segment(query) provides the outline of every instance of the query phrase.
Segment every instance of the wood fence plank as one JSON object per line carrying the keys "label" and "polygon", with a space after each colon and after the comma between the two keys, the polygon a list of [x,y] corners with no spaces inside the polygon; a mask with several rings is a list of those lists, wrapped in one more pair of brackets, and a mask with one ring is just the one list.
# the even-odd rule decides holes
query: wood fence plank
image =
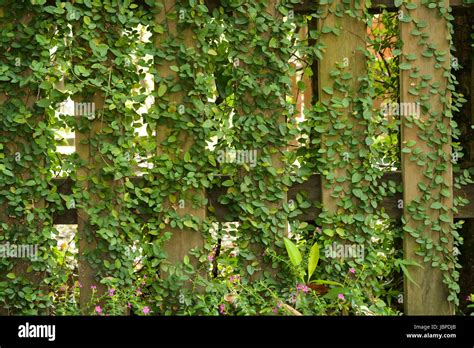
{"label": "wood fence plank", "polygon": [[[296,183],[288,190],[288,200],[296,201],[296,194],[300,192],[307,194],[308,200],[313,203],[321,202],[321,180],[319,174],[315,174],[306,181],[302,183]],[[238,221],[238,217],[232,215],[226,205],[219,203],[219,197],[225,194],[227,188],[217,187],[211,187],[207,192],[207,196],[209,200],[209,205],[214,207],[217,221],[222,222],[227,222]],[[458,208],[458,212],[455,216],[456,219],[465,219],[474,218],[474,185],[470,184],[454,190],[455,197],[462,197],[470,201],[468,205]],[[391,196],[385,197],[379,206],[384,209],[388,216],[393,219],[397,219],[401,218],[403,210],[399,207],[399,201],[403,199],[403,195],[400,191]],[[76,209],[67,209],[62,213],[58,213],[54,215],[54,224],[77,224]],[[312,221],[318,216],[321,211],[318,207],[311,207],[302,210],[302,214],[297,218],[302,221]],[[71,183],[70,179],[55,179],[52,184],[58,186],[58,192],[66,195],[71,194]],[[385,173],[380,184],[383,185],[391,181],[397,185],[401,185],[401,172]],[[142,178],[138,177],[131,180],[136,187],[144,187]]]}
{"label": "wood fence plank", "polygon": [[[417,7],[408,14],[414,19],[408,23],[400,20],[400,34],[403,45],[401,63],[411,64],[412,69],[400,71],[400,103],[417,103],[420,97],[411,93],[410,90],[421,83],[421,76],[432,76],[426,85],[418,91],[419,95],[430,95],[431,108],[429,112],[442,114],[444,110],[440,94],[446,92],[447,78],[442,75],[449,67],[450,61],[449,56],[450,48],[448,38],[449,33],[446,20],[438,15],[436,10],[429,9],[419,0],[413,0]],[[443,282],[443,272],[438,268],[431,267],[431,263],[423,263],[423,257],[416,254],[420,246],[410,234],[404,232],[404,258],[408,260],[415,260],[425,268],[410,266],[409,271],[412,277],[418,285],[405,279],[405,296],[404,300],[405,314],[412,315],[447,315],[454,314],[454,306],[447,301],[449,293],[447,287]],[[440,240],[440,232],[431,230],[430,225],[424,226],[424,219],[414,220],[408,210],[408,206],[414,201],[423,206],[433,221],[439,221],[439,210],[430,209],[431,203],[421,199],[423,193],[417,185],[423,182],[428,188],[432,180],[426,177],[424,167],[419,167],[416,162],[411,159],[412,153],[403,153],[401,158],[404,199],[404,218],[407,226],[419,231],[436,242]],[[402,114],[401,139],[401,147],[406,147],[407,142],[416,141],[416,148],[421,149],[423,154],[436,153],[440,150],[449,155],[449,159],[443,163],[448,167],[443,176],[450,192],[450,198],[441,198],[444,206],[451,208],[453,204],[453,180],[451,160],[451,139],[450,132],[445,136],[449,142],[438,149],[429,146],[429,140],[425,141],[418,136],[422,132],[417,124],[408,122],[408,118]],[[422,56],[428,44],[434,46],[438,50],[447,52],[445,62],[439,62],[440,67],[435,68],[435,58]],[[411,34],[416,28],[414,21],[426,23],[426,29],[418,29],[429,34],[428,43],[424,44],[420,36],[415,36]],[[427,124],[429,114],[420,108],[419,122],[428,128],[436,129],[436,124]],[[434,83],[439,83],[438,94],[434,95],[430,93],[430,85]],[[450,119],[443,117],[443,124],[450,130]],[[405,58],[407,54],[415,55],[417,59],[409,61]],[[410,77],[411,71],[418,71],[420,77]],[[440,188],[430,191],[433,196],[439,195]],[[452,235],[449,246],[452,249]],[[444,214],[452,217],[450,212]],[[432,136],[442,136],[436,133]],[[404,8],[405,13],[409,12]]]}
{"label": "wood fence plank", "polygon": [[[318,61],[318,89],[319,101],[330,108],[332,98],[344,99],[343,93],[334,88],[334,79],[331,75],[332,71],[341,65],[345,66],[344,71],[352,75],[348,85],[352,93],[357,93],[361,85],[359,78],[367,75],[366,57],[361,49],[365,49],[367,32],[366,25],[363,21],[345,14],[340,16],[336,13],[344,4],[342,0],[336,0],[330,5],[322,7],[324,19],[318,21],[319,31],[324,27],[337,28],[341,31],[338,37],[334,32],[322,34],[320,42],[326,48],[323,58]],[[351,156],[354,152],[353,145],[360,147],[366,146],[365,141],[364,126],[360,126],[360,121],[353,113],[351,104],[336,114],[330,111],[331,122],[342,122],[347,126],[334,134],[323,134],[321,141],[321,148],[327,149],[327,143],[337,143],[348,129],[352,132],[352,144],[341,144],[334,156],[328,155],[328,151],[324,152],[325,160],[329,163],[335,163],[339,161],[345,165],[337,164],[333,172],[328,174],[334,175],[334,184],[332,184],[323,176],[321,181],[322,199],[323,206],[330,215],[338,215],[342,210],[343,198],[351,195],[350,190],[350,182],[346,181],[340,184],[335,181],[340,177],[351,178],[350,172],[354,165],[360,164],[360,159],[348,157],[344,160],[343,152]],[[344,189],[337,194],[334,189],[337,183]],[[361,14],[365,2],[361,2],[360,9],[353,9]],[[335,91],[330,95],[322,89],[331,88]]]}
{"label": "wood fence plank", "polygon": [[[156,22],[164,25],[165,29],[163,34],[156,36],[155,45],[159,48],[168,36],[174,37],[177,43],[181,43],[188,49],[197,47],[195,36],[191,27],[187,27],[183,29],[178,27],[179,18],[181,14],[176,11],[180,1],[172,0],[165,0],[161,2],[163,6],[155,18]],[[185,228],[181,229],[168,227],[167,230],[173,233],[171,239],[165,243],[164,248],[168,256],[167,260],[173,264],[183,261],[184,256],[188,254],[191,249],[204,246],[204,239],[201,233],[190,228]],[[168,199],[165,205],[170,209],[175,209],[180,217],[188,215],[198,218],[201,222],[206,219],[207,210],[205,206],[199,207],[193,207],[192,196],[198,196],[202,199],[205,199],[205,189],[191,189],[185,192],[186,197],[177,197],[177,201],[183,199],[184,203],[184,208],[176,204],[171,204]],[[170,156],[174,156],[162,143],[166,140],[174,129],[172,124],[166,124],[157,126],[157,155],[165,153]],[[170,77],[179,84],[179,74],[170,68],[178,64],[176,60],[167,61],[162,64],[157,65],[157,71],[160,77],[166,78]],[[190,132],[183,131],[179,134],[178,139],[182,147],[181,158],[195,144],[195,140]],[[178,109],[181,105],[186,106],[186,90],[182,90],[177,92],[168,92],[169,100],[169,105],[175,105]],[[177,14],[172,18],[168,15],[174,12]],[[192,260],[195,265],[197,260]]]}
{"label": "wood fence plank", "polygon": [[[29,148],[34,141],[32,134],[17,134],[1,129],[0,135],[3,136],[11,137],[10,141],[4,143],[4,151],[9,157],[19,161],[24,161],[23,158],[26,154],[22,151]],[[23,258],[11,259],[13,266],[11,273],[24,278],[36,286],[40,286],[44,292],[47,292],[47,286],[41,286],[45,273],[35,271],[31,269],[31,261]],[[0,223],[4,223],[22,230],[19,234],[23,237],[28,234],[26,217],[21,217],[13,216],[8,214],[8,201],[0,205]],[[37,91],[29,83],[22,87],[18,86],[16,90],[20,95],[23,91],[22,103],[27,109],[32,110],[35,106]],[[9,14],[10,9],[0,6],[0,15],[6,19],[10,16],[14,16],[9,20],[12,20],[14,25],[21,24],[27,26],[34,17],[34,12],[27,12],[21,17],[14,18],[18,14],[14,12]],[[31,167],[27,166],[26,167],[16,164],[13,171],[15,176],[25,182],[32,178]],[[30,199],[32,210],[44,208],[45,201],[32,198]],[[2,92],[2,88],[0,86],[0,105],[8,102],[10,98],[6,92]],[[3,303],[0,307],[0,315],[11,315],[10,308],[3,307]],[[39,155],[34,159],[39,161],[33,164],[38,168],[45,165],[44,157],[38,160]],[[25,68],[20,74],[24,76],[32,75],[31,68]],[[16,244],[18,241],[3,240],[2,243]],[[2,272],[0,276],[7,281],[11,281],[7,278],[4,278],[7,274]],[[25,63],[18,57],[18,62],[24,67]],[[11,82],[2,81],[1,85],[10,84]],[[34,120],[38,122],[46,118],[40,115],[40,120]],[[0,224],[0,234],[4,233]],[[37,227],[41,230],[41,222]]]}

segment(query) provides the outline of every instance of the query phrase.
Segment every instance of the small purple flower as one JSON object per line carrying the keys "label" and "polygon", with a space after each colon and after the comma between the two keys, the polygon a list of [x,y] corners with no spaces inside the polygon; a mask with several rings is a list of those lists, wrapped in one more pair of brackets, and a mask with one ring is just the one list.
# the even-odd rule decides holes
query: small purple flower
{"label": "small purple flower", "polygon": [[278,310],[279,311],[277,307],[274,307],[272,310],[274,314],[278,314]]}
{"label": "small purple flower", "polygon": [[143,309],[143,313],[146,315],[148,315],[150,312],[150,308],[147,306],[146,305]]}
{"label": "small purple flower", "polygon": [[309,290],[308,286],[307,286],[303,284],[298,284],[296,288],[297,290],[297,292],[303,291],[301,292],[307,293]]}
{"label": "small purple flower", "polygon": [[297,300],[297,297],[295,293],[291,293],[293,294],[290,294],[289,301],[290,303],[295,304]]}
{"label": "small purple flower", "polygon": [[142,293],[141,289],[139,287],[136,291],[137,296],[138,295],[141,295]]}
{"label": "small purple flower", "polygon": [[130,303],[128,303],[127,306],[130,310],[132,308],[132,304]]}
{"label": "small purple flower", "polygon": [[111,288],[113,289],[109,289],[109,296],[112,296],[110,297],[114,296],[115,292],[115,289]]}
{"label": "small purple flower", "polygon": [[60,287],[60,291],[63,292],[67,291],[66,290],[66,288],[64,285]]}
{"label": "small purple flower", "polygon": [[212,255],[208,255],[207,259],[208,257],[208,261],[212,262],[214,260],[214,256]]}
{"label": "small purple flower", "polygon": [[225,314],[225,304],[220,304],[219,307],[219,313],[223,315]]}
{"label": "small purple flower", "polygon": [[349,271],[350,273],[355,274],[356,272],[357,271],[353,268],[350,268]]}
{"label": "small purple flower", "polygon": [[345,300],[345,296],[342,294],[338,294],[338,298],[342,300]]}
{"label": "small purple flower", "polygon": [[96,290],[97,289],[96,285],[91,285],[91,287],[89,287],[93,290]]}
{"label": "small purple flower", "polygon": [[95,312],[99,314],[99,315],[102,314],[102,308],[100,306],[96,306],[95,308]]}
{"label": "small purple flower", "polygon": [[80,281],[77,282],[79,287],[80,288],[84,287],[83,286],[81,282]]}

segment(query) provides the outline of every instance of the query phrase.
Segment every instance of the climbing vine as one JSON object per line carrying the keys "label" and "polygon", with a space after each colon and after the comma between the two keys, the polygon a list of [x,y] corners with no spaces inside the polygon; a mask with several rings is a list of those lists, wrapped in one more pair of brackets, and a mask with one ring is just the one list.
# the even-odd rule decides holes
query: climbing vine
{"label": "climbing vine", "polygon": [[[410,269],[423,265],[404,257],[400,239],[407,234],[415,238],[422,261],[442,270],[450,301],[457,305],[459,265],[453,251],[463,242],[451,217],[466,200],[450,197],[449,160],[459,170],[453,156],[462,157],[454,114],[465,100],[455,91],[456,81],[450,70],[449,52],[440,52],[431,42],[427,24],[410,17],[415,3],[395,1],[403,15],[383,13],[377,20],[367,6],[321,0],[319,6],[305,14],[296,12],[297,0],[265,1],[224,0],[217,6],[210,1],[194,0],[181,1],[79,0],[68,2],[37,0],[24,2],[0,1],[0,7],[0,97],[0,160],[1,243],[39,245],[39,258],[30,262],[4,258],[0,260],[0,302],[9,314],[209,314],[399,314],[402,274],[411,282]],[[420,128],[417,136],[428,148],[419,148],[414,140],[401,145],[401,153],[419,166],[427,179],[419,183],[419,197],[406,204],[401,228],[382,208],[384,199],[401,194],[401,185],[383,176],[400,165],[398,146],[399,128],[406,124]],[[375,100],[381,96],[398,98],[398,67],[417,81],[407,92],[416,97],[427,119],[421,122],[411,115],[389,122]],[[397,19],[403,24],[414,23],[413,38],[425,47],[423,56],[444,73],[446,88],[410,66],[418,57],[403,53],[403,43],[394,43]],[[327,283],[301,285],[294,265],[287,257],[283,238],[288,237],[307,255],[316,242],[321,253],[315,275]],[[56,244],[58,232],[53,217],[76,209],[78,230],[70,244],[78,245],[77,253]],[[333,62],[328,45],[348,34],[361,45],[356,50]],[[318,97],[300,114],[298,97],[311,87],[304,84],[315,75],[321,80]],[[291,192],[290,187],[312,181],[318,174],[325,192],[316,203],[305,190]],[[74,131],[76,152],[65,156],[57,151],[59,133]],[[434,16],[441,16],[452,35],[451,12],[440,3],[422,1]],[[196,239],[191,251],[173,254],[173,242],[185,235]],[[345,258],[332,256],[332,251],[346,244],[362,252]],[[424,221],[440,238],[426,236],[423,229],[411,228],[413,221]],[[471,183],[468,170],[456,176],[455,186]],[[315,221],[305,221],[304,214],[309,208],[320,212]],[[429,101],[436,95],[444,112],[434,112]],[[373,28],[374,20],[382,21],[384,27],[367,35],[366,27]],[[206,192],[221,191],[218,202],[211,202]],[[439,219],[432,220],[432,211],[439,211]],[[329,69],[315,70],[316,62]]]}

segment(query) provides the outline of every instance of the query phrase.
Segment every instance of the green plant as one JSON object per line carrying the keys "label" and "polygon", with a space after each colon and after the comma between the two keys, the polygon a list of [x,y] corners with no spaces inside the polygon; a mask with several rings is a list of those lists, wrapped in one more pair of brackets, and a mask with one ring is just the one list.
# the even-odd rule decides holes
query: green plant
{"label": "green plant", "polygon": [[297,246],[290,240],[288,238],[284,238],[284,243],[291,263],[294,267],[298,275],[300,280],[309,284],[323,284],[332,285],[343,286],[342,284],[337,282],[319,279],[311,280],[311,278],[317,267],[319,260],[319,247],[317,243],[314,243],[309,252],[307,259],[307,264],[306,268],[302,263],[303,261],[303,257]]}

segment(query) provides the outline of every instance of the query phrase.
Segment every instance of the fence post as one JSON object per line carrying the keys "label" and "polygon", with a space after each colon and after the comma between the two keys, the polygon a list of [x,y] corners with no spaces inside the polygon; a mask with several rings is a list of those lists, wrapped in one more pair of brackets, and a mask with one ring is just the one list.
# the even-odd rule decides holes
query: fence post
{"label": "fence post", "polygon": [[[4,151],[9,158],[1,161],[7,164],[12,158],[14,162],[25,162],[24,155],[33,155],[33,159],[29,160],[31,165],[39,168],[45,165],[44,157],[38,158],[42,155],[35,156],[33,152],[24,154],[23,149],[28,149],[34,141],[32,134],[35,128],[32,128],[31,133],[4,131],[0,129],[0,136],[11,137],[6,141],[1,143],[5,145]],[[16,259],[10,259],[14,264],[11,273],[23,277],[30,282],[41,289],[46,293],[48,288],[42,283],[45,273],[33,270],[31,261],[21,258]],[[25,229],[17,234],[25,236],[25,231],[28,231],[28,224],[26,215],[23,217],[9,215],[8,201],[0,205],[0,222],[12,226]],[[23,87],[20,82],[15,92],[23,92],[22,105],[27,109],[31,110],[35,107],[37,86],[30,83]],[[17,13],[8,13],[11,9],[6,6],[0,6],[0,19],[8,21],[13,21],[14,25],[20,23],[26,26],[36,17],[32,11],[28,12],[22,17],[15,18]],[[14,176],[24,181],[32,178],[30,166],[26,165],[15,164],[12,170]],[[36,211],[45,208],[45,200],[34,197],[29,197],[31,213],[35,215],[33,219],[38,219],[38,215]],[[18,57],[14,64],[24,68],[22,75],[27,76],[32,74],[31,69]],[[0,105],[8,102],[10,96],[0,88]],[[8,305],[4,307],[2,302],[0,305],[0,315],[11,315]],[[7,272],[0,273],[1,280],[12,281],[6,277]],[[36,119],[37,122],[44,120],[44,115]],[[8,189],[16,188],[17,183],[13,183]],[[9,80],[0,82],[3,85],[10,84]],[[2,241],[2,243],[15,243],[7,239]],[[5,234],[0,224],[0,234]],[[0,28],[4,25],[0,22]],[[6,191],[9,186],[5,186]],[[41,259],[41,254],[37,256]],[[8,51],[13,48],[9,47]],[[39,253],[39,245],[37,250]],[[37,233],[40,233],[39,228]]]}
{"label": "fence post", "polygon": [[[274,124],[286,124],[287,121],[284,108],[279,106],[271,108],[264,108],[257,106],[259,104],[258,99],[263,97],[260,95],[255,95],[254,91],[248,90],[237,96],[234,104],[235,112],[235,118],[247,118],[251,115],[262,115],[265,119],[269,120]],[[256,266],[254,271],[249,278],[251,282],[260,279],[261,279],[265,272],[269,273],[273,277],[278,274],[278,269],[274,269],[271,264],[265,264],[264,259],[265,248],[261,242],[250,241],[248,249],[256,258],[245,262],[247,266]],[[280,170],[284,170],[286,164],[283,159],[282,152],[287,151],[287,146],[281,146],[269,143],[267,149],[272,168],[274,168],[277,174]],[[268,0],[263,10],[269,16],[276,20],[283,20],[283,15],[279,12],[280,0]],[[265,201],[265,207],[270,211],[278,212],[287,201],[287,191],[283,191],[283,198],[273,201]],[[275,232],[275,239],[283,239],[283,237],[288,235],[288,225],[286,220],[283,226],[280,224]],[[246,63],[245,60],[235,56],[234,65],[235,69],[245,70],[250,71],[252,66]],[[272,39],[272,27],[268,26],[267,30],[259,35],[266,40]],[[254,56],[254,48],[251,45],[240,54],[250,57]],[[263,66],[259,72],[262,76],[278,73]],[[248,26],[248,31],[252,33],[255,29],[255,21],[251,19],[246,22],[242,21]],[[272,98],[275,104],[279,103],[278,96],[272,94],[263,98]],[[239,11],[234,11],[234,16],[241,16],[245,17],[250,14]],[[239,174],[239,180],[243,180],[246,175],[246,170],[242,169]],[[262,149],[251,149],[257,152],[257,163],[262,154]],[[243,130],[242,134],[247,140],[251,131]],[[263,78],[258,83],[263,87],[267,78]],[[293,115],[297,113],[296,108],[293,108]],[[299,101],[295,99],[295,107]],[[292,90],[288,92],[291,94]]]}
{"label": "fence post", "polygon": [[[187,27],[182,30],[178,30],[178,23],[181,17],[186,14],[177,12],[178,0],[165,0],[160,2],[163,6],[155,18],[156,22],[164,25],[164,33],[156,36],[155,44],[157,48],[163,44],[168,36],[176,38],[174,44],[181,43],[187,48],[196,48],[196,42],[195,35],[190,27]],[[183,261],[184,256],[188,254],[190,250],[204,245],[204,239],[200,231],[196,231],[191,228],[172,228],[168,226],[166,230],[173,233],[171,239],[165,243],[164,248],[167,256],[168,263],[175,264]],[[203,201],[206,196],[205,191],[202,187],[198,189],[189,189],[184,193],[185,197],[176,197],[176,203],[171,203],[167,197],[164,205],[165,209],[175,210],[180,217],[189,216],[198,218],[201,222],[205,220],[207,211],[206,206],[193,207],[192,196],[198,196]],[[157,144],[157,155],[166,154],[171,157],[176,156],[162,144],[171,134],[175,130],[170,122],[158,125],[156,130]],[[179,82],[179,74],[171,68],[178,65],[176,60],[163,60],[163,64],[155,66],[159,76],[164,79],[170,77],[177,83]],[[195,145],[195,140],[191,132],[185,131],[181,131],[177,137],[182,147],[183,152],[179,155],[182,160],[185,154]],[[185,98],[187,94],[185,90],[174,92],[167,91],[168,106],[174,105],[178,111],[180,107],[186,107],[186,103]],[[173,18],[167,18],[172,12],[176,12]],[[157,90],[161,81],[155,81]],[[197,260],[191,261],[195,266]]]}
{"label": "fence post", "polygon": [[[447,209],[445,215],[449,217],[449,222],[440,222],[449,228],[453,218],[451,209],[453,205],[453,180],[451,158],[451,142],[450,119],[445,116],[445,103],[449,102],[450,96],[447,90],[448,78],[444,75],[450,71],[450,48],[449,33],[446,19],[435,9],[428,9],[421,0],[413,0],[417,8],[409,11],[405,8],[400,10],[400,33],[403,44],[400,77],[400,103],[416,103],[427,97],[428,111],[421,105],[419,116],[415,114],[414,120],[403,115],[401,117],[401,148],[407,148],[407,142],[416,143],[411,149],[420,149],[422,155],[442,152],[446,155],[439,165],[445,166],[446,170],[440,174],[446,194],[442,198],[439,187],[430,187],[436,175],[430,165],[418,165],[412,153],[403,153],[401,158],[404,195],[404,228],[416,231],[422,237],[427,236],[436,242],[440,241],[441,231],[433,231],[431,223],[425,224],[425,219],[414,219],[418,209],[423,209],[431,221],[440,221],[441,210],[431,208],[431,199],[426,199],[420,187],[427,186],[430,190],[430,195],[441,199],[442,203]],[[415,237],[404,231],[404,259],[418,261],[424,268],[411,266],[407,269],[417,285],[405,278],[404,287],[405,294],[404,298],[405,314],[412,315],[454,315],[454,307],[447,300],[449,294],[447,286],[443,282],[443,272],[437,267],[432,267],[431,262],[425,263],[422,256],[418,255],[419,247]],[[434,129],[433,137],[447,140],[440,146],[433,149],[429,139],[419,137],[421,130],[420,126]],[[444,61],[439,61],[434,57],[424,56],[433,48],[445,52]],[[446,134],[439,133],[437,125],[428,120],[430,116],[442,115],[438,118],[446,130]],[[446,236],[449,240],[446,246],[452,250],[452,237],[449,233]],[[421,35],[415,36],[418,31],[429,36],[423,40]],[[415,23],[424,23],[425,27],[417,27]],[[431,88],[439,89],[437,93],[432,93]],[[411,20],[403,20],[407,15],[411,16]],[[437,83],[440,87],[431,87]],[[448,0],[444,6],[448,7]],[[440,254],[434,250],[434,254]]]}
{"label": "fence post", "polygon": [[[318,29],[323,32],[320,41],[326,48],[322,59],[318,60],[318,90],[319,102],[326,106],[330,105],[335,98],[345,98],[343,93],[334,88],[334,79],[330,73],[339,66],[351,75],[348,84],[355,100],[362,82],[358,80],[367,74],[366,58],[363,51],[366,47],[366,37],[367,33],[366,24],[360,19],[345,14],[339,17],[335,10],[344,6],[343,0],[336,0],[330,5],[322,6],[322,10],[327,14],[324,19],[318,19]],[[338,184],[336,180],[340,178],[351,178],[351,169],[361,162],[358,153],[353,150],[346,138],[346,143],[340,145],[337,152],[331,155],[324,151],[325,160],[330,163],[340,163],[331,173],[321,174],[322,203],[329,219],[345,209],[341,206],[344,196],[351,192],[350,179]],[[326,151],[328,143],[335,143],[341,140],[347,129],[352,130],[350,142],[360,148],[366,146],[364,140],[365,136],[364,132],[365,126],[361,125],[361,119],[354,116],[350,103],[337,114],[330,111],[330,130],[321,136],[321,147]],[[324,33],[323,27],[340,29],[338,36],[333,32]],[[331,126],[340,121],[346,125],[344,129],[336,130]],[[362,14],[365,2],[361,1],[360,8],[354,10]],[[340,185],[343,189],[338,192],[334,190],[336,185]],[[332,175],[333,179],[328,179],[326,175]],[[328,92],[329,87],[332,91]]]}
{"label": "fence post", "polygon": [[[100,296],[105,290],[105,286],[97,282],[96,276],[96,268],[85,258],[88,254],[92,253],[97,249],[98,241],[93,228],[89,221],[89,217],[85,210],[77,208],[77,217],[78,255],[78,279],[82,286],[80,290],[79,306],[83,314],[88,314],[89,304],[92,294],[91,286],[95,285]],[[91,147],[90,140],[101,131],[101,121],[97,119],[96,110],[103,109],[104,98],[99,94],[95,94],[91,102],[82,98],[77,98],[74,102],[74,114],[77,119],[83,118],[88,115],[89,109],[86,115],[80,112],[76,115],[76,103],[88,105],[93,105],[95,114],[88,132],[82,132],[78,130],[75,133],[75,150],[79,158],[85,162],[85,165],[77,168],[77,187],[84,192],[88,191],[91,184],[89,178],[94,175],[98,175],[103,164],[96,161]],[[91,202],[99,202],[100,198],[96,194],[91,194]]]}

